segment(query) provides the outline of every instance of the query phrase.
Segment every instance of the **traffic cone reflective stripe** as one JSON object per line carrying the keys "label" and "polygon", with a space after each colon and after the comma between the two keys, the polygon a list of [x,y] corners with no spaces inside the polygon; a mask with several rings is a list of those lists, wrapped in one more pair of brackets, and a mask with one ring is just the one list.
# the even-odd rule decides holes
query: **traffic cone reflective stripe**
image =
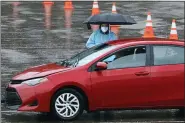
{"label": "traffic cone reflective stripe", "polygon": [[154,34],[152,22],[151,16],[150,12],[148,12],[147,19],[146,27],[145,28],[143,37],[146,38],[154,38],[155,37]]}
{"label": "traffic cone reflective stripe", "polygon": [[152,22],[148,22],[147,21],[146,26],[148,26],[152,27]]}
{"label": "traffic cone reflective stripe", "polygon": [[177,34],[177,31],[175,30],[171,30],[171,34]]}
{"label": "traffic cone reflective stripe", "polygon": [[99,6],[98,5],[98,1],[96,0],[94,0],[92,10],[92,15],[95,15],[100,13]]}
{"label": "traffic cone reflective stripe", "polygon": [[173,19],[171,29],[169,38],[172,39],[178,39],[178,37],[176,27],[175,19]]}
{"label": "traffic cone reflective stripe", "polygon": [[150,12],[148,12],[147,21],[152,21],[151,18],[151,16]]}
{"label": "traffic cone reflective stripe", "polygon": [[64,4],[64,9],[73,9],[73,5],[71,0],[66,0]]}

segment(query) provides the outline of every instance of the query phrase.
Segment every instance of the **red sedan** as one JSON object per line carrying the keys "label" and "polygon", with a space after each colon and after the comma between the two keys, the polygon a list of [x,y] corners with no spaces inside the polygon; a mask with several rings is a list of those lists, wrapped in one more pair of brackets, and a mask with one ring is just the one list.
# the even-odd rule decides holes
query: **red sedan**
{"label": "red sedan", "polygon": [[184,41],[154,38],[155,39],[132,38],[134,39],[126,39],[114,41],[96,46],[77,54],[69,59],[54,63],[33,67],[22,72],[14,76],[6,89],[7,95],[7,99],[6,101],[9,108],[17,107],[19,111],[51,112],[63,120],[72,120],[77,118],[84,110],[89,111],[112,109],[135,109],[164,108],[176,108],[180,109],[185,106],[184,101]]}

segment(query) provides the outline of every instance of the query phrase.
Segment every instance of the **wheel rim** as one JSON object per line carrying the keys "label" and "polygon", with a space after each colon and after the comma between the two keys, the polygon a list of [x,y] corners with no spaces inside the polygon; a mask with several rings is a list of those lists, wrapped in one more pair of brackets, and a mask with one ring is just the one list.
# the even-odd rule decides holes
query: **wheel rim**
{"label": "wheel rim", "polygon": [[76,115],[77,111],[78,113],[79,107],[79,102],[78,98],[74,95],[70,93],[64,93],[59,96],[58,97],[55,102],[55,108],[58,114],[63,117],[71,117],[75,115]]}

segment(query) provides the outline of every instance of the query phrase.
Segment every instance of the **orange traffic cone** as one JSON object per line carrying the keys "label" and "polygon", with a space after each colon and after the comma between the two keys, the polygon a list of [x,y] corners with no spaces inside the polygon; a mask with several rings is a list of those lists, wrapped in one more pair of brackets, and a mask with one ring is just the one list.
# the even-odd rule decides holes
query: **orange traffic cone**
{"label": "orange traffic cone", "polygon": [[146,38],[154,38],[154,36],[155,38],[153,29],[152,25],[151,14],[152,13],[148,12],[147,21],[144,33],[143,37]]}
{"label": "orange traffic cone", "polygon": [[[96,0],[94,0],[92,10],[92,14],[90,15],[95,15],[100,13],[99,6],[98,5],[98,1]],[[99,29],[99,25],[91,25],[92,30],[95,31],[98,29]]]}
{"label": "orange traffic cone", "polygon": [[112,9],[112,13],[117,13],[116,8],[116,4],[117,3],[113,2]]}
{"label": "orange traffic cone", "polygon": [[64,9],[73,9],[73,5],[71,0],[66,0],[64,5]]}
{"label": "orange traffic cone", "polygon": [[176,27],[175,18],[174,20],[173,18],[172,23],[170,34],[169,39],[176,39],[177,41],[178,37]]}
{"label": "orange traffic cone", "polygon": [[92,10],[92,15],[95,15],[100,13],[99,6],[98,5],[98,1],[96,0],[94,0]]}
{"label": "orange traffic cone", "polygon": [[[119,29],[119,25],[111,25],[111,31],[114,32],[118,37]],[[115,14],[117,13],[116,7],[116,4],[117,3],[113,2],[112,9],[112,13],[116,13]]]}
{"label": "orange traffic cone", "polygon": [[[100,13],[99,6],[98,5],[98,1],[96,0],[94,0],[92,8],[92,15],[91,13],[92,16]],[[91,23],[91,27],[93,31],[97,31],[95,30],[99,29],[99,25],[92,25]]]}
{"label": "orange traffic cone", "polygon": [[44,1],[43,3],[45,11],[45,23],[46,29],[50,29],[51,25],[51,8],[54,3],[55,2],[48,1]]}

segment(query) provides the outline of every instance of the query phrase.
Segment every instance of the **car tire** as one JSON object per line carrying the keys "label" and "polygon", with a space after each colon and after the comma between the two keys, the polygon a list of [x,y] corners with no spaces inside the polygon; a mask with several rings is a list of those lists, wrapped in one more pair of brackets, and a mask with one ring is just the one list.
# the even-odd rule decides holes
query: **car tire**
{"label": "car tire", "polygon": [[74,89],[69,88],[66,88],[59,90],[54,96],[52,99],[51,106],[51,110],[54,115],[55,116],[56,116],[62,120],[67,121],[75,120],[76,119],[83,113],[84,107],[84,99],[82,95],[77,91]]}

